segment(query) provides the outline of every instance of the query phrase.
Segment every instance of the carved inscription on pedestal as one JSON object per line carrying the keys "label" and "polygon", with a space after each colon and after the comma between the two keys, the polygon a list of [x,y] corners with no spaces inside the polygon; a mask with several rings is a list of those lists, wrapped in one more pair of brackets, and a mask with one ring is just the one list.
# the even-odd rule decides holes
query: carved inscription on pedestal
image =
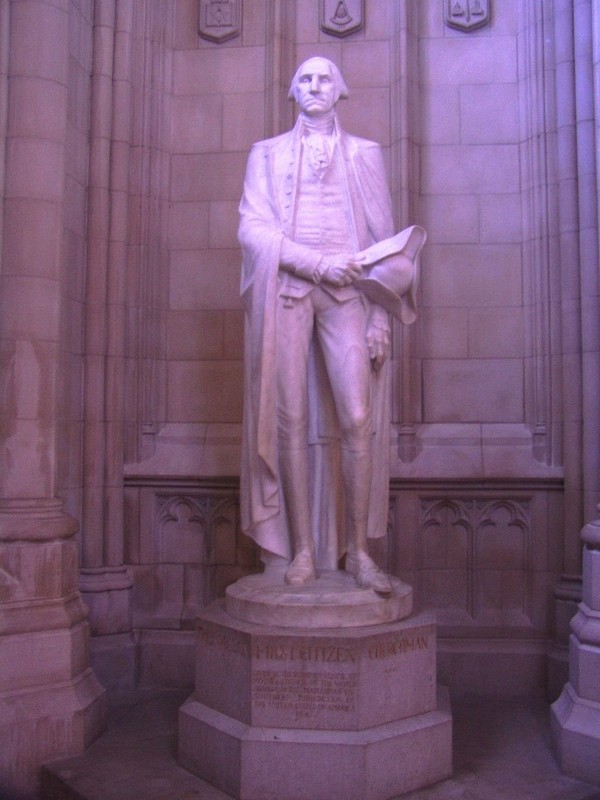
{"label": "carved inscription on pedestal", "polygon": [[422,635],[404,635],[391,640],[385,640],[371,644],[368,649],[368,655],[369,659],[384,659],[403,654],[417,653],[428,649],[430,642],[430,637],[426,633]]}
{"label": "carved inscription on pedestal", "polygon": [[355,648],[340,645],[272,643],[265,644],[255,643],[253,649],[253,658],[280,661],[294,661],[324,663],[356,663],[359,654]]}
{"label": "carved inscription on pedestal", "polygon": [[356,712],[358,680],[356,670],[359,654],[357,648],[334,644],[313,644],[301,642],[274,642],[268,643],[254,643],[253,648],[253,657],[261,667],[253,672],[252,681],[253,708],[257,711],[278,712],[292,718],[296,723],[323,715],[346,715]]}
{"label": "carved inscription on pedestal", "polygon": [[254,708],[260,709],[293,711],[297,719],[313,715],[322,712],[347,713],[356,711],[356,692],[358,681],[357,674],[332,674],[311,672],[259,670],[253,673],[252,689]]}
{"label": "carved inscription on pedestal", "polygon": [[197,629],[198,641],[195,698],[198,702],[248,725],[267,728],[355,731],[429,712],[436,707],[436,640],[435,623],[431,614],[413,615],[410,620],[381,626],[357,627],[351,632],[341,634],[331,631],[310,635],[305,632],[256,625],[237,621],[225,612],[223,603],[217,603],[200,615]]}
{"label": "carved inscription on pedestal", "polygon": [[[399,687],[406,687],[413,679],[414,669],[409,664],[420,663],[424,655],[428,661],[431,642],[430,630],[423,629],[372,637],[358,645],[352,642],[315,642],[270,639],[252,642],[251,653],[255,667],[252,673],[252,713],[266,725],[277,719],[279,724],[292,724],[297,726],[326,728],[330,725],[348,729],[358,725],[375,701],[370,685],[375,681],[388,699],[396,694]],[[386,711],[383,707],[377,712],[385,718]],[[416,668],[422,676],[427,669]]]}

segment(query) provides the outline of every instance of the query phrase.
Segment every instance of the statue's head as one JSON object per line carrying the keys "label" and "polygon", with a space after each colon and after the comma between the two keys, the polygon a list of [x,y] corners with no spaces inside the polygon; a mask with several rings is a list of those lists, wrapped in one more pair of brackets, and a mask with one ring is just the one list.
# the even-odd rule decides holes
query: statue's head
{"label": "statue's head", "polygon": [[294,75],[288,97],[296,101],[305,115],[318,117],[328,113],[336,104],[339,99],[348,97],[348,89],[337,66],[328,59],[320,57],[313,57],[302,63]]}

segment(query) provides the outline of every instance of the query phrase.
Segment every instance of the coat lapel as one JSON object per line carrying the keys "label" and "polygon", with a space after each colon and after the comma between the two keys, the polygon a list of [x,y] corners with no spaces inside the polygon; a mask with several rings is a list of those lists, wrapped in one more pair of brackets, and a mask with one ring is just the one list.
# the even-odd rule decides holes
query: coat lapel
{"label": "coat lapel", "polygon": [[277,213],[285,232],[290,235],[294,211],[295,201],[299,175],[301,146],[300,127],[299,120],[292,130],[275,139],[269,151],[269,164],[271,183]]}

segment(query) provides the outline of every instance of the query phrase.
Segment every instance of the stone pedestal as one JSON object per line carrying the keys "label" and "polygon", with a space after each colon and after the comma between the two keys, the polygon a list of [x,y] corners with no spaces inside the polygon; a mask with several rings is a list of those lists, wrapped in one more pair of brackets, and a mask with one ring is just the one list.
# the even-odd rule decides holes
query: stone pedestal
{"label": "stone pedestal", "polygon": [[195,692],[180,709],[179,732],[179,764],[231,795],[244,800],[384,800],[448,777],[451,773],[451,716],[446,695],[436,690],[436,627],[432,614],[422,614],[400,621],[355,627],[314,629],[263,625],[234,619],[219,600],[199,616]]}
{"label": "stone pedestal", "polygon": [[583,527],[582,538],[584,542],[583,561],[583,596],[578,612],[571,623],[569,679],[560,697],[552,706],[552,731],[555,749],[561,769],[566,773],[584,781],[600,784],[600,546],[600,519]]}

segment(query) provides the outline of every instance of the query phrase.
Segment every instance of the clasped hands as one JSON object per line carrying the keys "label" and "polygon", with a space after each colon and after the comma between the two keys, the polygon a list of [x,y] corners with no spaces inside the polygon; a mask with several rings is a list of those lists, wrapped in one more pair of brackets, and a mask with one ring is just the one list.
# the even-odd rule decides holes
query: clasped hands
{"label": "clasped hands", "polygon": [[[281,248],[280,267],[306,280],[310,280],[316,284],[328,284],[339,288],[352,285],[363,273],[362,259],[353,254],[328,255],[315,258],[315,253],[303,245],[297,243],[284,236]],[[374,369],[378,370],[389,355],[391,347],[389,316],[386,310],[375,304],[371,304],[369,309],[365,335],[370,359]]]}
{"label": "clasped hands", "polygon": [[341,256],[327,256],[322,259],[320,265],[320,281],[338,287],[344,287],[350,285],[362,275],[362,266],[359,260],[352,256]]}
{"label": "clasped hands", "polygon": [[[389,320],[387,312],[378,306],[371,306],[369,313],[366,330],[366,341],[370,359],[374,369],[379,370],[391,352],[391,342]],[[325,257],[320,264],[325,267],[321,275],[321,282],[330,284],[337,287],[342,287],[350,285],[362,275],[362,269],[361,260],[354,257],[341,256]]]}

